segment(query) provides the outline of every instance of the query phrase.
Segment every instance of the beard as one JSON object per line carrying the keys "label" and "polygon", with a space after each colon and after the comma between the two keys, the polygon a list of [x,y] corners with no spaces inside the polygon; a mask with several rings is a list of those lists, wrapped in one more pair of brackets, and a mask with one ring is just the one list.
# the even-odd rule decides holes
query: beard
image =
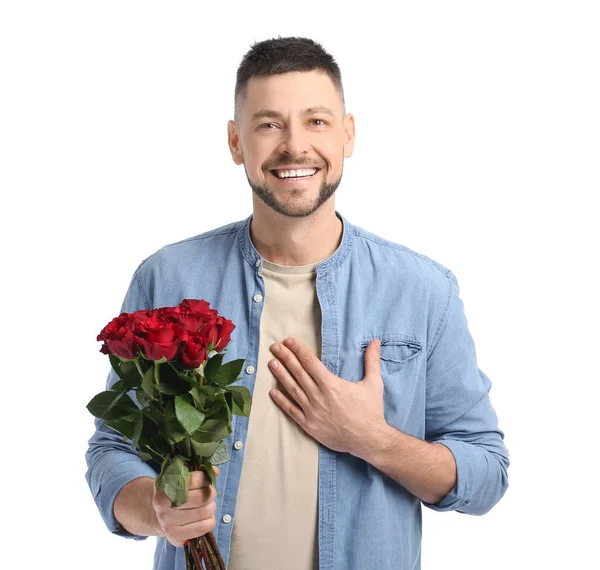
{"label": "beard", "polygon": [[[343,172],[337,180],[331,183],[327,183],[324,179],[319,190],[319,195],[311,205],[306,205],[300,209],[296,208],[294,209],[288,208],[277,199],[267,184],[261,185],[254,184],[250,179],[244,164],[244,167],[249,184],[255,194],[268,206],[277,212],[285,216],[298,218],[309,216],[325,203],[336,191],[341,181]],[[289,191],[292,196],[300,194],[298,190]]]}

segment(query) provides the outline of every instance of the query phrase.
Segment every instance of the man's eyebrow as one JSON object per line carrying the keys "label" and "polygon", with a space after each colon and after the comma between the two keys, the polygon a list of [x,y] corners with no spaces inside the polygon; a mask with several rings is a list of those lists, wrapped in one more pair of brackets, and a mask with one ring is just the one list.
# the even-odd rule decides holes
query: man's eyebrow
{"label": "man's eyebrow", "polygon": [[[256,120],[260,118],[274,118],[279,119],[284,116],[279,112],[271,109],[261,109],[253,114],[251,119],[252,121]],[[303,109],[301,112],[302,115],[310,115],[318,113],[321,113],[329,115],[333,117],[334,113],[328,108],[324,106],[315,106]]]}

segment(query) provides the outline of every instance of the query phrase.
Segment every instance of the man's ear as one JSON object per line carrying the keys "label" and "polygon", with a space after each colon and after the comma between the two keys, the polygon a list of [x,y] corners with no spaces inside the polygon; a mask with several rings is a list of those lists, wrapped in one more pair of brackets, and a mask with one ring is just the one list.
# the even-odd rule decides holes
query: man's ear
{"label": "man's ear", "polygon": [[352,156],[355,140],[355,124],[353,115],[350,113],[345,116],[344,121],[344,130],[345,134],[344,145],[344,157],[348,158]]}
{"label": "man's ear", "polygon": [[232,158],[235,164],[239,165],[243,164],[243,155],[241,147],[241,142],[237,125],[235,121],[231,120],[228,123],[228,143]]}

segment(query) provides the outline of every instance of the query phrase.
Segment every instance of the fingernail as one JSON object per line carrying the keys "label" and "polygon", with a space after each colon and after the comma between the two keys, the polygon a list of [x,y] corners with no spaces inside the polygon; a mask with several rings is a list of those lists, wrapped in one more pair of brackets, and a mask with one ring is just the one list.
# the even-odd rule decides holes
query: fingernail
{"label": "fingernail", "polygon": [[281,346],[277,343],[272,346],[273,353],[274,352],[279,352],[281,347],[279,347]]}

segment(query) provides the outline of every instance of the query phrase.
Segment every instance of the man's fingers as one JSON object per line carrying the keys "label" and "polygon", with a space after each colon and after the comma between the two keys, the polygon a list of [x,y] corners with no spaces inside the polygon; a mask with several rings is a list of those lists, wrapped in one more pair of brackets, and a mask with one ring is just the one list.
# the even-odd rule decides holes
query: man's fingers
{"label": "man's fingers", "polygon": [[165,531],[165,535],[168,541],[174,546],[179,547],[183,546],[187,540],[202,536],[211,531],[216,525],[216,520],[214,514],[209,518],[204,520],[191,522],[185,525],[177,525],[170,527],[168,531]]}
{"label": "man's fingers", "polygon": [[[175,546],[182,546],[186,540],[205,534],[213,529],[216,524],[214,513],[216,512],[216,504],[215,500],[217,492],[206,473],[202,471],[195,471],[191,474],[188,501],[179,507],[171,508],[171,502],[163,490],[155,491],[153,499],[153,506],[160,526],[167,540]],[[220,475],[220,469],[214,466],[215,475]]]}
{"label": "man's fingers", "polygon": [[153,501],[155,507],[163,510],[167,509],[182,510],[192,509],[204,506],[213,501],[217,495],[217,491],[213,486],[208,486],[197,489],[190,490],[188,494],[188,500],[183,504],[178,507],[171,507],[171,501],[163,490],[156,491]]}
{"label": "man's fingers", "polygon": [[[191,475],[189,488],[190,490],[210,486],[211,482],[207,474],[203,471],[193,471]],[[213,467],[217,476],[220,474],[220,470],[218,466]]]}

